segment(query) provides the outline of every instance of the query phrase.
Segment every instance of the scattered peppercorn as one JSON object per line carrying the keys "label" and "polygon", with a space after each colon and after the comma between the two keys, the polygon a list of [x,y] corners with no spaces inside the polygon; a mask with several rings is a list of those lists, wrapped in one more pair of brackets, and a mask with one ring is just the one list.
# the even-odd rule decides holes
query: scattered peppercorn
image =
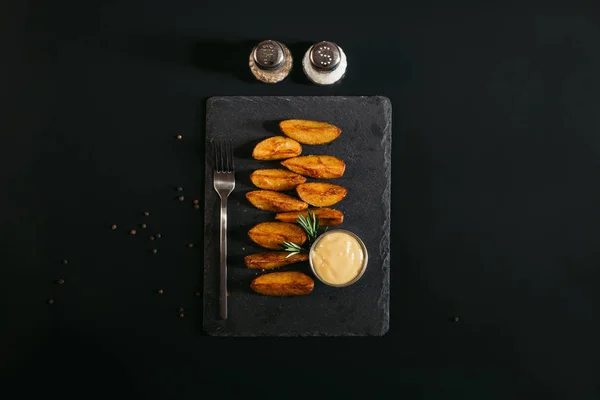
{"label": "scattered peppercorn", "polygon": [[179,196],[178,199],[179,201],[183,201],[184,200],[184,196]]}
{"label": "scattered peppercorn", "polygon": [[194,245],[191,243],[187,244],[188,249],[189,248],[192,248]]}
{"label": "scattered peppercorn", "polygon": [[194,206],[195,209],[199,209],[201,207],[197,204],[195,205]]}
{"label": "scattered peppercorn", "polygon": [[113,230],[117,229],[117,225],[113,224],[111,227],[112,231]]}
{"label": "scattered peppercorn", "polygon": [[67,261],[66,259],[61,262],[64,264],[68,264],[68,259]]}
{"label": "scattered peppercorn", "polygon": [[152,249],[152,254],[157,254],[158,250],[156,249]]}
{"label": "scattered peppercorn", "polygon": [[182,135],[177,135],[177,139],[181,140],[182,139]]}
{"label": "scattered peppercorn", "polygon": [[185,316],[185,314],[184,313],[180,313],[179,316],[180,318],[184,318]]}
{"label": "scattered peppercorn", "polygon": [[58,281],[57,279],[57,284],[61,285],[65,283],[64,279],[59,279]]}
{"label": "scattered peppercorn", "polygon": [[49,304],[53,304],[54,302],[55,301],[51,298],[49,299],[48,299],[47,303]]}
{"label": "scattered peppercorn", "polygon": [[196,205],[200,204],[199,203],[199,200],[195,199],[194,201],[193,199],[193,204]]}
{"label": "scattered peppercorn", "polygon": [[158,233],[154,236],[158,239],[159,239],[163,236],[159,233]]}
{"label": "scattered peppercorn", "polygon": [[144,216],[149,216],[150,214],[150,213],[146,211],[145,213],[144,211]]}
{"label": "scattered peppercorn", "polygon": [[147,225],[145,224],[141,224],[141,228],[143,229],[147,228]]}
{"label": "scattered peppercorn", "polygon": [[138,232],[134,229],[132,229],[130,232],[131,235],[134,235]]}
{"label": "scattered peppercorn", "polygon": [[160,295],[161,295],[165,292],[161,289],[160,289],[156,292]]}

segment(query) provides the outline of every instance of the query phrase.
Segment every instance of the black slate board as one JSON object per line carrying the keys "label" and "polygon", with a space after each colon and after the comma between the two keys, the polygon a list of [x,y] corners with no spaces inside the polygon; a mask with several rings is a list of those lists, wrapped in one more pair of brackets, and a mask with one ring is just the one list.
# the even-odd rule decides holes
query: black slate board
{"label": "black slate board", "polygon": [[[218,318],[219,293],[218,289],[219,271],[218,240],[219,198],[213,187],[212,157],[208,152],[206,158],[205,201],[204,310],[203,317],[204,330],[211,335],[224,336],[382,336],[389,328],[390,206],[391,162],[391,105],[389,99],[381,97],[243,97],[211,97],[207,103],[206,126],[206,148],[209,149],[212,138],[232,140],[236,159],[236,188],[229,198],[228,209],[228,260],[229,318],[224,321]],[[334,288],[326,286],[316,279],[314,291],[308,296],[285,298],[263,296],[253,293],[249,287],[251,280],[263,272],[246,269],[242,258],[246,255],[264,251],[247,237],[248,230],[258,222],[273,221],[274,213],[259,210],[250,205],[245,198],[245,193],[256,189],[248,178],[254,169],[281,167],[277,161],[258,161],[251,158],[253,146],[264,138],[281,134],[277,125],[280,120],[293,118],[328,121],[342,128],[341,136],[330,144],[319,146],[303,145],[303,154],[329,154],[343,159],[347,165],[344,177],[331,181],[349,189],[347,197],[333,207],[345,213],[345,221],[340,227],[356,233],[362,238],[369,252],[369,263],[366,272],[358,282],[346,288]],[[298,263],[279,270],[296,270],[311,274],[308,263]]]}

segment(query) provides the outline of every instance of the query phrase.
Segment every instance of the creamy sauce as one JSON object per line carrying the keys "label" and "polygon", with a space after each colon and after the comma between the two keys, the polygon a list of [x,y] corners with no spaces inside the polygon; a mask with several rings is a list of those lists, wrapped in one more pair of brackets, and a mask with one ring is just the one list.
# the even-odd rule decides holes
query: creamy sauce
{"label": "creamy sauce", "polygon": [[312,255],[313,268],[318,276],[325,282],[338,285],[348,283],[358,276],[362,269],[364,261],[364,253],[362,247],[356,238],[344,232],[331,232],[320,239],[313,250]]}

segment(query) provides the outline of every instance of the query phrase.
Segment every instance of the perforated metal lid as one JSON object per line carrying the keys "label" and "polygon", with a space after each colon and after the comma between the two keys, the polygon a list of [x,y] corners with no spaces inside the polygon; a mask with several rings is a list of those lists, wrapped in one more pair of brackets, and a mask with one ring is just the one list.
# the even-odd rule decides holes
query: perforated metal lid
{"label": "perforated metal lid", "polygon": [[317,43],[311,48],[310,55],[310,59],[312,66],[316,69],[323,71],[331,71],[337,68],[340,62],[341,58],[340,50],[335,43],[327,41],[323,41],[318,43]]}
{"label": "perforated metal lid", "polygon": [[256,65],[261,69],[270,70],[276,69],[282,66],[285,60],[285,53],[283,47],[279,42],[272,40],[266,40],[259,43],[255,48],[253,52],[253,58]]}

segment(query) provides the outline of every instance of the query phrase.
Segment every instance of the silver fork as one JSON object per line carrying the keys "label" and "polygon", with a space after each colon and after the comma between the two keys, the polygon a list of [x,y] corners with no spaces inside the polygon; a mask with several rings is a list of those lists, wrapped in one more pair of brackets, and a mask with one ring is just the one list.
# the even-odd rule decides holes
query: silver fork
{"label": "silver fork", "polygon": [[213,175],[214,183],[214,188],[221,198],[220,217],[220,317],[227,320],[227,221],[227,199],[235,187],[234,166],[234,161],[232,145],[231,141],[216,140],[214,143],[214,171]]}

